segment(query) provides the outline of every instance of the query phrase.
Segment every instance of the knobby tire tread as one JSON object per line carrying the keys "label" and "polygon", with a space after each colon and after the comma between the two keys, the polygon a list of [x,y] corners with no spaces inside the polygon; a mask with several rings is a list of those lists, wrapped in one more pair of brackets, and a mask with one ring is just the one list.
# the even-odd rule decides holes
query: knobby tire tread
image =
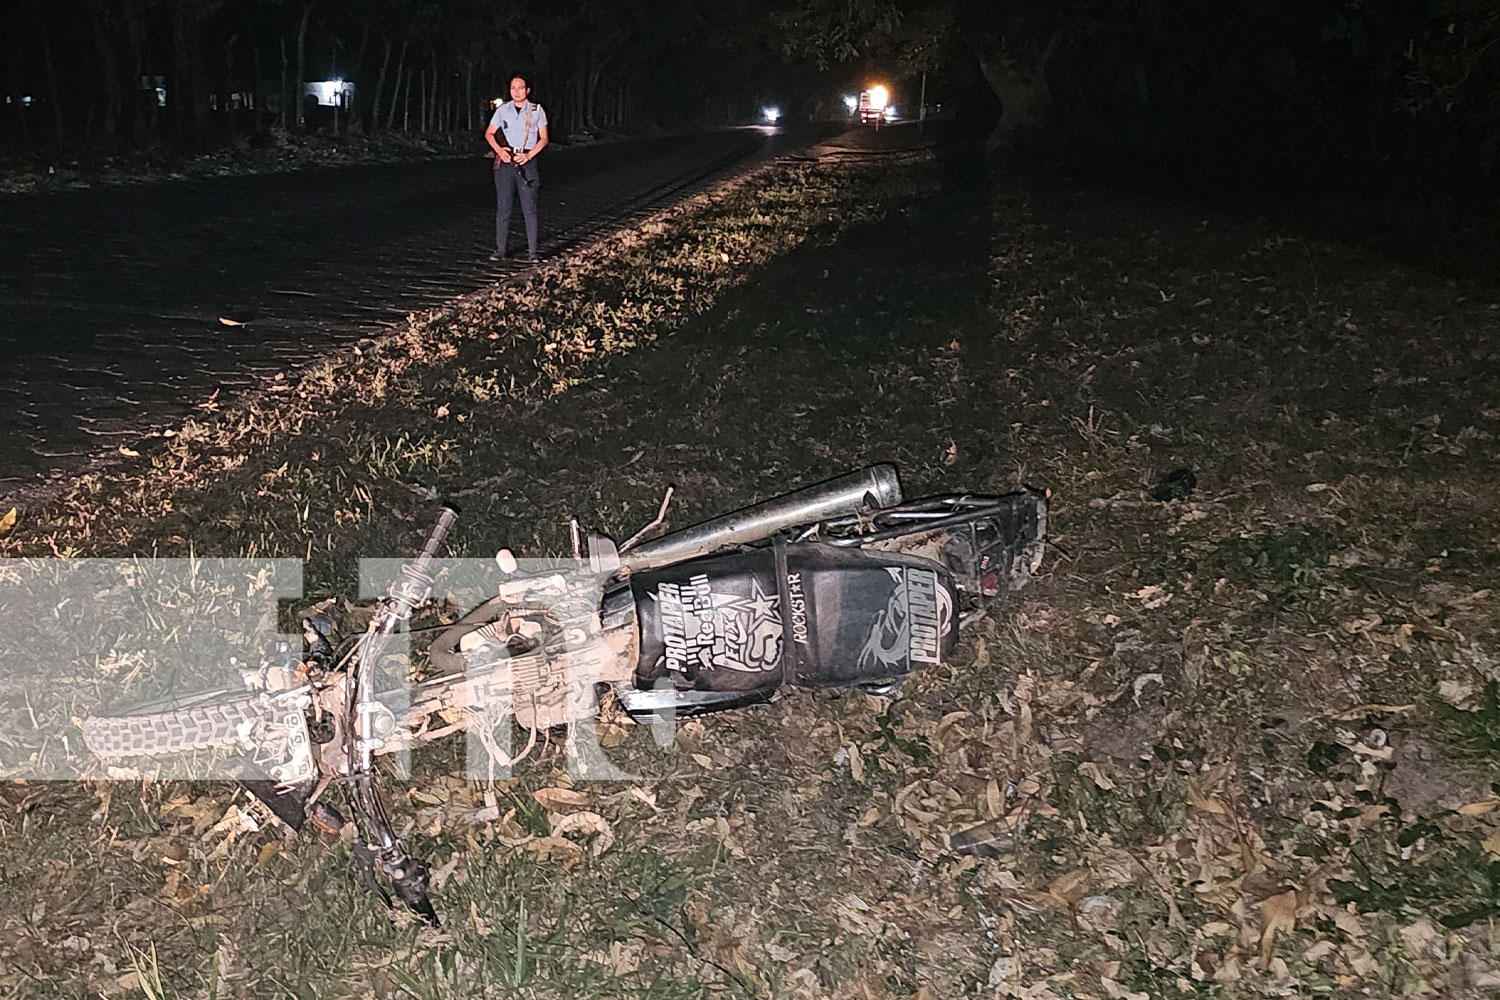
{"label": "knobby tire tread", "polygon": [[258,722],[268,716],[269,710],[259,695],[248,695],[234,700],[192,706],[160,712],[90,717],[83,722],[82,728],[86,744],[95,755],[102,757],[152,756],[194,751],[234,745],[239,741],[238,729],[246,721]]}

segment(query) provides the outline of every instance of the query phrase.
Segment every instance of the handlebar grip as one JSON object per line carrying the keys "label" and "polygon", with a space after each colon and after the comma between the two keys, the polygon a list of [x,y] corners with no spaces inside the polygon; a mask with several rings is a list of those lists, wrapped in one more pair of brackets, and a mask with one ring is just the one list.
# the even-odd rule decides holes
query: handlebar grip
{"label": "handlebar grip", "polygon": [[458,508],[451,504],[446,504],[436,524],[415,561],[415,566],[419,571],[424,570],[434,557],[446,538],[458,515]]}

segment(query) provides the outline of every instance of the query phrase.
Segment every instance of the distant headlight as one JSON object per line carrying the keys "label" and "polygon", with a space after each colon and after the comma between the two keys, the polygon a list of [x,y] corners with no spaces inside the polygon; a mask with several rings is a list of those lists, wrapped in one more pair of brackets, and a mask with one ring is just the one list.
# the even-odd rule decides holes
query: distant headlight
{"label": "distant headlight", "polygon": [[778,106],[769,106],[762,109],[762,114],[765,120],[770,123],[776,123],[781,118],[781,112]]}

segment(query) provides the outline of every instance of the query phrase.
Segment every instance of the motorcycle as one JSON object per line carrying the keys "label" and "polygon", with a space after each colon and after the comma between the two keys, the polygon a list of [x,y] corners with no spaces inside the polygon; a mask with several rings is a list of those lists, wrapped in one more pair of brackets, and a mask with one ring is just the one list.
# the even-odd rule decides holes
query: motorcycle
{"label": "motorcycle", "polygon": [[[272,655],[245,674],[250,690],[216,690],[83,720],[84,742],[104,762],[219,749],[244,751],[241,781],[294,831],[311,824],[330,835],[345,829],[345,815],[322,797],[328,787],[342,786],[354,826],[353,851],[365,883],[390,907],[393,896],[435,927],[440,920],[429,896],[430,868],[396,835],[378,788],[372,758],[468,730],[496,763],[508,766],[527,756],[541,734],[595,718],[601,684],[637,722],[656,724],[770,700],[784,687],[851,688],[891,696],[913,670],[939,665],[953,651],[960,628],[984,615],[989,605],[1026,583],[1040,566],[1046,535],[1047,499],[1035,490],[997,496],[950,494],[905,503],[894,466],[876,465],[674,532],[665,532],[670,489],[655,520],[622,544],[572,525],[573,557],[563,564],[523,569],[509,550],[498,552],[499,593],[436,631],[425,678],[379,693],[374,670],[393,638],[433,591],[432,564],[458,514],[446,506],[416,558],[402,567],[361,634],[335,647],[333,620],[322,612],[302,619],[306,650]],[[499,745],[515,725],[530,735],[516,756]]]}

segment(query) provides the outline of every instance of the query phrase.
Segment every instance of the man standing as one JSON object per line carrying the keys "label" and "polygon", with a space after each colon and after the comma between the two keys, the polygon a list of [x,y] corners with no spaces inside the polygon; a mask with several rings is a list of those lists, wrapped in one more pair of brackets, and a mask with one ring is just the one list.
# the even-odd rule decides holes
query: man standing
{"label": "man standing", "polygon": [[[485,134],[486,140],[495,152],[493,175],[497,199],[496,224],[496,250],[489,258],[494,262],[506,257],[509,224],[515,199],[518,194],[524,219],[530,261],[536,261],[538,254],[537,208],[539,176],[534,159],[548,143],[548,124],[545,112],[541,106],[529,101],[530,88],[525,78],[517,75],[509,83],[510,100],[501,104],[494,113]],[[496,131],[502,134],[504,145],[497,140]]]}

